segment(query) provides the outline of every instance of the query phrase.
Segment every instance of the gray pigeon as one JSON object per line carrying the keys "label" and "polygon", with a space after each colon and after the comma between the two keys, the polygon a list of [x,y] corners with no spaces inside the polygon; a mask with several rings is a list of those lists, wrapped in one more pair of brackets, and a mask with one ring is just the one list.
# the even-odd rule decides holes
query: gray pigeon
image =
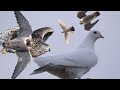
{"label": "gray pigeon", "polygon": [[[32,36],[32,41],[33,45],[32,43],[32,49],[30,51],[32,55],[32,57],[36,57],[41,55],[45,53],[49,50],[50,50],[50,46],[44,42],[46,42],[46,41],[53,33],[54,32],[52,28],[48,27],[44,27],[33,31]],[[15,39],[18,35],[18,33],[20,29],[19,27],[15,27],[17,28],[13,28],[5,31],[5,33],[6,31],[5,36],[1,35],[2,36],[1,40],[4,41],[0,43],[2,43],[6,41],[6,40],[10,40]],[[5,54],[8,52],[9,53],[15,53],[15,50],[8,48],[3,48],[2,53]],[[8,31],[9,33],[10,34],[7,33]]]}
{"label": "gray pigeon", "polygon": [[78,12],[77,15],[77,16],[80,20],[80,24],[83,25],[84,23],[84,26],[85,30],[90,31],[91,28],[95,25],[96,25],[96,23],[100,20],[98,20],[93,23],[91,23],[92,20],[100,15],[100,13],[98,12],[94,12],[94,13],[90,15],[86,15],[86,12],[88,11],[80,11],[82,12]]}

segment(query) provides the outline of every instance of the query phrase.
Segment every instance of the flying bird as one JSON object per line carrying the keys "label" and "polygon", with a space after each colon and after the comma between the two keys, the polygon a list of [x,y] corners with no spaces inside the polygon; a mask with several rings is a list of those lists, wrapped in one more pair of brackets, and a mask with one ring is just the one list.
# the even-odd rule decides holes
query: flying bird
{"label": "flying bird", "polygon": [[71,33],[75,31],[75,28],[73,26],[67,25],[62,21],[62,20],[58,19],[58,22],[61,27],[63,30],[62,34],[63,33],[64,33],[65,41],[66,44],[68,45]]}
{"label": "flying bird", "polygon": [[5,42],[4,47],[7,48],[13,49],[16,50],[16,53],[18,57],[18,61],[12,76],[12,79],[15,79],[25,68],[32,58],[31,54],[30,52],[32,43],[30,42],[32,42],[32,38],[31,36],[32,32],[32,28],[29,23],[27,19],[23,16],[21,12],[17,11],[14,11],[15,16],[18,24],[20,28],[19,33],[17,37],[11,40],[7,40],[9,41]]}
{"label": "flying bird", "polygon": [[96,25],[96,23],[100,20],[97,20],[93,23],[90,22],[101,14],[100,13],[100,12],[95,11],[97,12],[95,12],[90,15],[86,15],[86,12],[88,11],[81,11],[77,13],[77,16],[80,20],[80,24],[83,25],[84,23],[84,26],[85,30],[90,31],[91,28],[95,25]]}
{"label": "flying bird", "polygon": [[[54,32],[52,28],[48,27],[42,27],[44,28],[40,28],[38,29],[33,31],[32,36],[32,43],[33,43],[31,47],[33,48],[30,50],[30,52],[32,55],[32,57],[36,57],[41,55],[47,52],[48,51],[50,51],[50,46],[44,42],[46,42],[46,41],[53,33]],[[9,33],[10,32],[9,36],[12,36],[8,39],[11,40],[17,37],[18,35],[19,30],[20,28],[17,30],[18,31],[11,29],[10,29]],[[15,50],[8,48],[4,48],[6,53],[8,52],[11,53],[15,53]]]}
{"label": "flying bird", "polygon": [[[12,79],[15,79],[25,68],[32,58],[33,57],[31,56],[36,57],[45,53],[50,50],[50,46],[49,45],[44,43],[45,40],[42,40],[42,39],[44,36],[43,37],[39,36],[41,35],[39,34],[44,32],[40,32],[44,29],[45,31],[48,30],[48,31],[52,29],[51,28],[42,28],[40,29],[41,31],[38,30],[37,32],[32,32],[32,29],[29,23],[25,17],[20,13],[22,12],[16,11],[15,10],[15,14],[17,22],[18,23],[20,28],[19,29],[18,34],[14,35],[16,36],[12,35],[13,37],[13,39],[6,41],[3,45],[4,48],[12,49],[15,50],[16,55],[17,53],[18,58],[18,62],[15,68],[14,72],[12,76]],[[53,33],[51,33],[48,35],[45,36],[47,38],[48,36],[49,38],[49,35]],[[39,49],[35,52],[33,52],[37,49],[35,48]],[[44,35],[49,33],[45,32]],[[43,34],[41,34],[42,36]]]}
{"label": "flying bird", "polygon": [[94,50],[94,45],[97,39],[102,38],[104,38],[100,32],[96,30],[92,31],[87,35],[87,36],[83,42],[81,43],[80,47],[76,48],[78,49],[74,51],[69,53],[58,55],[43,57],[37,57],[34,61],[39,67],[39,68],[35,70],[30,74],[32,75],[40,73],[47,72],[58,77],[62,79],[81,79],[81,77],[92,69],[92,67],[94,67],[98,62],[98,58]]}

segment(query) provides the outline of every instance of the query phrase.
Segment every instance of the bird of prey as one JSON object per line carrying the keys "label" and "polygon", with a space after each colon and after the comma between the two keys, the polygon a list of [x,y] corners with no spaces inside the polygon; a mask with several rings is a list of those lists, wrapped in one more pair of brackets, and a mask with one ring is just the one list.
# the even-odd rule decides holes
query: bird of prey
{"label": "bird of prey", "polygon": [[22,13],[18,11],[14,11],[15,16],[18,24],[20,28],[19,33],[17,37],[11,40],[6,41],[3,46],[6,48],[10,48],[11,49],[16,50],[16,54],[18,57],[18,61],[13,74],[12,77],[12,79],[15,79],[25,68],[32,58],[30,51],[31,50],[32,40],[31,33],[32,35],[32,29],[29,23],[25,17],[21,14]]}
{"label": "bird of prey", "polygon": [[63,30],[62,34],[63,33],[64,33],[65,41],[66,44],[68,45],[71,33],[75,31],[75,28],[73,26],[67,25],[62,21],[62,20],[58,19],[58,22],[61,27]]}
{"label": "bird of prey", "polygon": [[[32,55],[32,57],[36,57],[41,55],[47,52],[48,51],[50,51],[50,46],[44,42],[46,42],[46,41],[53,33],[54,32],[52,28],[48,27],[42,27],[44,28],[40,28],[38,29],[33,31],[32,36],[32,41],[33,45],[32,43],[32,49],[30,51]],[[10,33],[9,36],[9,40],[11,40],[17,37],[19,32],[20,28],[16,27],[18,28],[14,28],[14,31],[13,29],[9,29],[9,33]],[[14,53],[15,53],[15,50],[7,48],[3,48],[5,49],[5,52]],[[6,32],[6,36],[8,36],[8,35]],[[6,31],[7,32],[8,32],[8,30]]]}
{"label": "bird of prey", "polygon": [[[16,11],[14,11],[15,16],[18,24],[20,28],[19,29],[19,33],[18,31],[17,37],[7,41],[3,44],[3,47],[15,50],[15,54],[16,53],[18,57],[18,61],[13,74],[12,77],[12,79],[15,79],[25,68],[32,58],[31,52],[32,53],[34,53],[35,49],[34,47],[38,48],[36,49],[40,49],[42,50],[38,50],[37,52],[39,53],[34,54],[33,57],[37,57],[35,56],[40,55],[42,54],[38,51],[42,51],[43,54],[48,51],[49,51],[50,48],[49,45],[48,45],[44,43],[44,38],[42,41],[41,38],[43,37],[39,36],[37,35],[39,35],[39,31],[33,34],[32,31],[32,29],[28,21],[21,13],[22,12]],[[42,43],[43,44],[39,45],[38,44]],[[41,46],[42,46],[42,49],[40,47]],[[49,29],[51,28],[46,28]],[[34,38],[31,37],[33,36]],[[35,37],[36,36],[38,37]]]}
{"label": "bird of prey", "polygon": [[93,23],[91,23],[92,20],[100,15],[100,13],[96,11],[97,12],[95,12],[90,15],[86,15],[86,12],[88,11],[81,11],[77,13],[77,16],[80,20],[80,24],[83,25],[84,23],[84,26],[85,30],[90,31],[91,28],[95,25],[96,25],[96,23],[100,20],[97,20]]}
{"label": "bird of prey", "polygon": [[83,42],[81,43],[80,47],[76,48],[78,49],[72,52],[68,53],[66,53],[61,55],[57,55],[44,57],[37,57],[34,61],[39,67],[38,69],[34,70],[32,74],[30,75],[32,75],[45,72],[47,71],[49,73],[58,77],[62,79],[81,79],[81,77],[92,69],[92,67],[94,67],[98,62],[98,58],[96,54],[95,53],[94,49],[94,45],[97,39],[102,38],[104,38],[100,32],[96,30],[92,31],[87,35],[87,36]]}

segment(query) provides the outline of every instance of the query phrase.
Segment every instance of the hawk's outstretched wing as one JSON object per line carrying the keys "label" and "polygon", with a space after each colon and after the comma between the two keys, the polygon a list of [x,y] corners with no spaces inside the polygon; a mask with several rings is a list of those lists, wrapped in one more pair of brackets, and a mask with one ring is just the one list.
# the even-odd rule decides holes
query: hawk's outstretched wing
{"label": "hawk's outstretched wing", "polygon": [[29,51],[25,51],[27,52],[16,52],[16,53],[18,57],[18,61],[13,74],[12,77],[12,79],[15,79],[25,68],[32,58],[32,57]]}
{"label": "hawk's outstretched wing", "polygon": [[20,30],[18,36],[19,37],[29,37],[32,33],[32,29],[29,23],[26,18],[22,15],[20,11],[14,11],[15,16],[18,24],[19,24]]}

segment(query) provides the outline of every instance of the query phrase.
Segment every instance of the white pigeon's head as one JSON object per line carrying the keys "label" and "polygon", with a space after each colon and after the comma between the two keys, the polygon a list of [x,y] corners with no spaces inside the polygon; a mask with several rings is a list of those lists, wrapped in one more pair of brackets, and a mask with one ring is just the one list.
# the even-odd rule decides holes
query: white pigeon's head
{"label": "white pigeon's head", "polygon": [[104,38],[102,34],[101,35],[100,31],[94,30],[95,31],[91,31],[89,34],[90,37],[96,40],[100,38]]}

